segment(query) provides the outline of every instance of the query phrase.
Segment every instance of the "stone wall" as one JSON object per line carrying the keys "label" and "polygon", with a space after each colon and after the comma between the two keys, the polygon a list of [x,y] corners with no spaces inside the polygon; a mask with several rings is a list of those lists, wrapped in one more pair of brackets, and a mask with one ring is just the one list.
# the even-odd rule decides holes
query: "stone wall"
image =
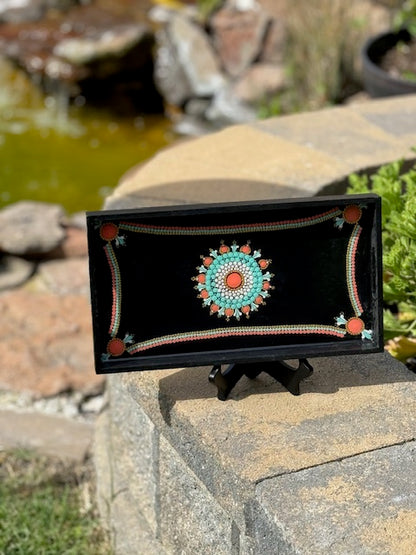
{"label": "stone wall", "polygon": [[[208,383],[209,368],[192,368],[111,375],[107,382],[108,403],[97,424],[95,450],[100,512],[112,532],[116,553],[240,554],[315,553],[411,553],[416,542],[415,443],[416,376],[403,365],[383,353],[368,355],[313,359],[315,373],[302,384],[300,397],[292,396],[267,375],[240,381],[226,402],[218,401],[214,387]],[[411,148],[416,142],[416,97],[405,97],[273,119],[265,122],[238,126],[164,150],[147,164],[129,173],[106,203],[108,208],[214,201],[308,196],[345,189],[345,176],[352,171],[363,171],[400,157],[415,160]]]}

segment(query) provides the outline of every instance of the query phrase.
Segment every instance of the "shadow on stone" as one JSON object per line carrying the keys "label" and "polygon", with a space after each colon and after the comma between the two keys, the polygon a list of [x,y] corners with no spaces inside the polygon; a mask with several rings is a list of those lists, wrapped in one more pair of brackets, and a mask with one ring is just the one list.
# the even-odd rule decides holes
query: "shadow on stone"
{"label": "shadow on stone", "polygon": [[307,191],[291,187],[263,181],[217,178],[219,179],[206,179],[175,181],[160,184],[125,193],[121,196],[113,196],[106,199],[105,209],[118,209],[139,208],[168,205],[200,203],[232,202],[258,200],[268,200],[303,197],[308,196]]}
{"label": "shadow on stone", "polygon": [[[341,389],[346,389],[358,387],[369,387],[393,383],[404,384],[416,381],[416,376],[402,364],[386,353],[379,353],[368,355],[358,355],[318,358],[310,360],[315,372],[300,385],[301,395],[323,394],[328,395],[335,394]],[[185,368],[160,380],[159,385],[159,404],[161,413],[166,423],[170,426],[172,409],[178,401],[201,399],[214,399],[216,395],[216,388],[208,382],[209,367]],[[237,383],[226,402],[240,401],[250,396],[280,393],[286,393],[286,389],[267,374],[263,373],[253,380],[244,377]]]}

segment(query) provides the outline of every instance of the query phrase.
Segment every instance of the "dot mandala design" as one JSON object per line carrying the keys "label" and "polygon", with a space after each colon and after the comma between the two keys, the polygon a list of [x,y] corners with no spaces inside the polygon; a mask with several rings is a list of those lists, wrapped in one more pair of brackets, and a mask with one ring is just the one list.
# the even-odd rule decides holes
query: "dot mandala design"
{"label": "dot mandala design", "polygon": [[233,318],[239,320],[242,315],[249,317],[251,312],[256,311],[269,295],[269,291],[274,287],[269,283],[273,275],[267,270],[272,260],[262,258],[260,249],[252,251],[249,241],[241,247],[234,242],[230,247],[222,242],[218,250],[210,250],[209,255],[201,256],[202,265],[196,269],[200,272],[193,279],[198,282],[195,288],[198,292],[198,297],[202,299],[203,305],[209,307],[210,314],[215,314],[219,317],[225,317],[227,321]]}

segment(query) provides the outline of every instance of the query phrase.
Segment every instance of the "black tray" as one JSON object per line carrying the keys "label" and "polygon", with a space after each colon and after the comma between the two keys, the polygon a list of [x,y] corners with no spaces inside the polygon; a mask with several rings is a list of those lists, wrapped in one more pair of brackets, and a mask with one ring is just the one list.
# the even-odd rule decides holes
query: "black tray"
{"label": "black tray", "polygon": [[276,201],[92,212],[87,214],[95,361],[97,373],[234,363],[245,363],[331,355],[379,352],[383,349],[382,324],[382,281],[380,225],[380,199],[375,195],[357,195]]}

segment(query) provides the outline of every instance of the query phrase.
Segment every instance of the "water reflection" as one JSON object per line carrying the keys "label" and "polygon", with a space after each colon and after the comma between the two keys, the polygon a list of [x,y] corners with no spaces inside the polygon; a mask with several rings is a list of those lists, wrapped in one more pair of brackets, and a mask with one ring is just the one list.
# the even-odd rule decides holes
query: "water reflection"
{"label": "water reflection", "polygon": [[132,166],[149,158],[158,150],[175,140],[170,123],[162,116],[150,116],[131,118],[117,118],[108,112],[86,108],[82,97],[78,97],[73,106],[69,106],[68,99],[64,92],[44,97],[23,73],[17,71],[4,61],[0,61],[0,207],[22,199],[30,199],[61,203],[69,213],[81,210],[91,210],[101,208],[104,197],[114,188],[122,174]]}

